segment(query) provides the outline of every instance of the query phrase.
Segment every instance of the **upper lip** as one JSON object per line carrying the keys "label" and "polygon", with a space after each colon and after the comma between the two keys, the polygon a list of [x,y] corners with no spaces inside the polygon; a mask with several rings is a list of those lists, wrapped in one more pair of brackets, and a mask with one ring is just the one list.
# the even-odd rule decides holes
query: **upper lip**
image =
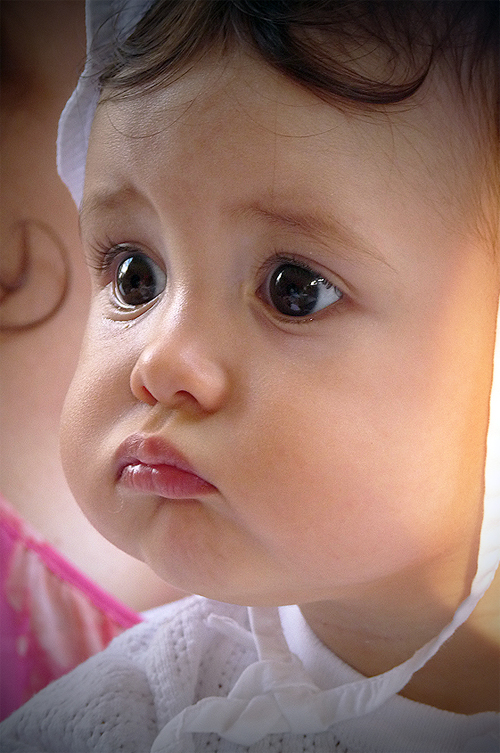
{"label": "upper lip", "polygon": [[116,454],[116,478],[119,479],[126,467],[138,463],[149,466],[167,465],[189,473],[205,480],[179,451],[175,447],[158,435],[145,435],[137,433],[129,436],[120,444]]}

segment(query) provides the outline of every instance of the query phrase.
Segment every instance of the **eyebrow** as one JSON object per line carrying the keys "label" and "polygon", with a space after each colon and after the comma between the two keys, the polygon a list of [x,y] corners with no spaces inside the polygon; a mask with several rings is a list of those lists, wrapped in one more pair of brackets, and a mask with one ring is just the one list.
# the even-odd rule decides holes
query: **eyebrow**
{"label": "eyebrow", "polygon": [[[331,216],[326,217],[318,212],[306,212],[285,209],[281,210],[266,207],[259,202],[229,207],[227,211],[228,216],[238,219],[244,218],[260,220],[269,225],[287,231],[294,230],[319,242],[329,250],[334,247],[336,255],[349,257],[353,255],[382,264],[394,271],[392,266],[373,245],[369,244],[360,234]],[[79,226],[81,234],[82,219],[85,223],[88,216],[99,211],[112,211],[134,198],[140,197],[136,190],[128,186],[115,191],[104,191],[96,194],[82,204],[79,214]]]}
{"label": "eyebrow", "polygon": [[293,230],[317,240],[330,248],[334,243],[336,253],[342,256],[342,249],[346,249],[349,254],[354,253],[372,261],[376,261],[393,269],[385,258],[355,230],[347,227],[332,217],[327,218],[319,213],[270,209],[258,203],[232,208],[230,213],[233,215],[259,219],[272,226],[287,230]]}
{"label": "eyebrow", "polygon": [[79,216],[78,221],[81,234],[82,223],[86,222],[88,217],[97,212],[102,211],[112,211],[123,206],[124,203],[137,196],[137,192],[129,187],[125,187],[115,191],[106,191],[98,192],[89,198],[84,198],[79,211]]}

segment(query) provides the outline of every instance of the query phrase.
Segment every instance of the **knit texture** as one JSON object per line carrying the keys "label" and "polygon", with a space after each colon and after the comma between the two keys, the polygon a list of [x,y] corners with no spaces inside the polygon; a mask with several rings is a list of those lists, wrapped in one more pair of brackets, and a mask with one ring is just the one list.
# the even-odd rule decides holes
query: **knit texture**
{"label": "knit texture", "polygon": [[[91,751],[98,753],[161,753],[165,751],[204,753],[346,753],[429,753],[433,751],[480,753],[498,750],[498,715],[479,714],[468,717],[441,711],[396,697],[372,714],[336,724],[328,731],[312,734],[269,734],[248,746],[232,742],[220,734],[188,732],[176,742],[162,739],[162,731],[167,723],[203,698],[212,697],[226,698],[246,667],[257,661],[257,651],[249,640],[248,609],[206,600],[200,597],[190,597],[159,610],[152,621],[136,626],[115,639],[105,651],[91,658],[72,672],[46,688],[1,726],[0,750],[10,753],[75,753]],[[296,650],[303,655],[306,669],[318,675],[321,666],[321,683],[348,684],[360,676],[335,657],[310,633],[297,608],[286,607],[285,636],[293,632]],[[308,668],[308,656],[316,658]]]}

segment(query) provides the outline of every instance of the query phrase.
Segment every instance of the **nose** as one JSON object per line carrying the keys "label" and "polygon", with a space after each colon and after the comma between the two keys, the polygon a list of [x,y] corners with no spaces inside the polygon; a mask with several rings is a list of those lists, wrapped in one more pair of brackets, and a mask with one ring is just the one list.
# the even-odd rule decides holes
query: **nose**
{"label": "nose", "polygon": [[220,409],[228,394],[230,378],[228,370],[216,348],[210,346],[210,341],[203,338],[203,332],[191,337],[183,327],[175,327],[161,326],[143,347],[133,367],[130,379],[131,391],[137,399],[152,406],[159,404],[169,409],[180,409],[193,412],[212,413]]}

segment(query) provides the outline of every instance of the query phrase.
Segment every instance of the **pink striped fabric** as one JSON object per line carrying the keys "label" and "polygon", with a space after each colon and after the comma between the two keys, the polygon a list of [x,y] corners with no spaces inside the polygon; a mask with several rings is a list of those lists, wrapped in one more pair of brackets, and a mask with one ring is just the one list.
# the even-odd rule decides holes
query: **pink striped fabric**
{"label": "pink striped fabric", "polygon": [[140,616],[101,589],[67,561],[28,526],[0,496],[0,719],[3,719],[51,681],[55,680],[95,653],[105,648],[112,638],[142,620]]}

